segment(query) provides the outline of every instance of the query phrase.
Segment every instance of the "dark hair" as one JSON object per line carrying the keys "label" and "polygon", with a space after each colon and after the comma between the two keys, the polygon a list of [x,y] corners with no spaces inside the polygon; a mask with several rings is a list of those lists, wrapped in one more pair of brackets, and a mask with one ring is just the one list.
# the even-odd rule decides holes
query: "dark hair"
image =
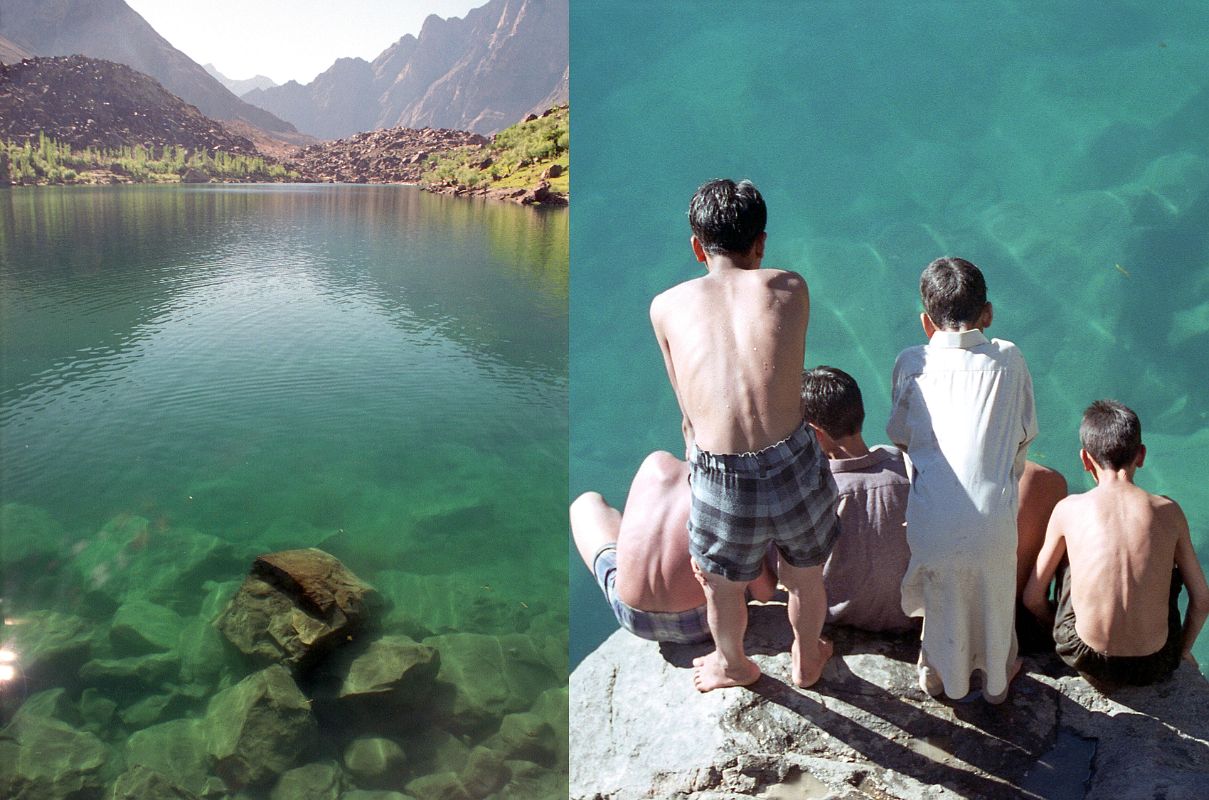
{"label": "dark hair", "polygon": [[816,425],[833,438],[838,438],[861,433],[865,414],[861,392],[855,380],[848,373],[833,367],[821,365],[803,372],[801,394],[803,415],[806,422]]}
{"label": "dark hair", "polygon": [[1099,466],[1116,470],[1130,466],[1134,461],[1141,447],[1141,425],[1137,414],[1117,400],[1096,400],[1085,410],[1079,432],[1081,445]]}
{"label": "dark hair", "polygon": [[716,179],[699,186],[691,201],[688,212],[691,230],[708,254],[745,254],[750,252],[757,238],[764,231],[767,219],[767,210],[762,196],[750,181],[744,180],[737,183],[728,179]]}
{"label": "dark hair", "polygon": [[969,261],[954,257],[942,257],[931,262],[921,274],[920,291],[925,311],[938,328],[948,330],[976,323],[987,304],[985,280],[979,268]]}

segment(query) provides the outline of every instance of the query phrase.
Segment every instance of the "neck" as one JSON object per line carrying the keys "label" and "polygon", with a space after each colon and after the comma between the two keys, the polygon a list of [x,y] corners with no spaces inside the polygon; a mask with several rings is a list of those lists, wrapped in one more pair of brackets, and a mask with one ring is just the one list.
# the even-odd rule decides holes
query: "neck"
{"label": "neck", "polygon": [[1096,465],[1093,470],[1093,477],[1096,482],[1097,486],[1117,486],[1134,483],[1134,474],[1137,468],[1132,466],[1120,469],[1115,469],[1103,467]]}
{"label": "neck", "polygon": [[823,448],[828,458],[837,460],[861,457],[869,453],[869,449],[866,445],[861,434],[858,433],[836,439],[829,438]]}
{"label": "neck", "polygon": [[721,272],[737,270],[747,271],[759,269],[761,265],[761,259],[751,253],[745,254],[721,253],[723,254],[708,254],[706,258],[707,271],[712,274],[717,274]]}

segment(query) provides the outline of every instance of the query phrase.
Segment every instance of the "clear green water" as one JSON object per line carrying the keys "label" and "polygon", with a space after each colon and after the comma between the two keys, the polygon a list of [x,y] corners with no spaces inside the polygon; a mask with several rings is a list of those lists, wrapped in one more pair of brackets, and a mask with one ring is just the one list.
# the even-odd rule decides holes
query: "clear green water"
{"label": "clear green water", "polygon": [[[713,177],[751,178],[762,189],[770,210],[767,264],[800,270],[810,282],[813,312],[807,343],[807,364],[829,363],[853,373],[865,391],[867,440],[884,441],[892,363],[901,348],[921,342],[917,285],[922,266],[940,254],[960,254],[983,266],[997,314],[991,333],[1020,345],[1034,376],[1041,428],[1031,457],[1062,471],[1075,491],[1089,486],[1078,465],[1077,425],[1083,408],[1094,399],[1113,396],[1139,411],[1150,453],[1138,482],[1182,503],[1203,563],[1209,563],[1209,499],[1203,479],[1209,463],[1209,139],[1209,6],[1198,2],[1035,3],[1001,2],[697,4],[572,4],[577,201],[572,224],[570,496],[594,488],[620,506],[639,461],[653,449],[679,450],[679,415],[647,317],[649,300],[660,290],[699,273],[688,248],[687,203],[697,185]],[[577,662],[616,627],[586,570],[571,554],[572,662]],[[1209,635],[1202,635],[1195,653],[1209,664]]]}
{"label": "clear green water", "polygon": [[[233,544],[244,557],[237,573],[202,576],[213,581],[239,581],[256,552],[323,545],[401,608],[415,600],[391,592],[438,575],[475,594],[447,600],[468,607],[487,602],[495,618],[514,622],[498,633],[540,630],[565,650],[567,577],[563,569],[567,438],[567,214],[431,196],[409,187],[233,186],[30,189],[0,192],[0,489],[2,502],[27,507],[0,535],[5,562],[4,611],[9,618],[48,609],[89,617],[99,575],[82,575],[74,557],[102,538],[101,530],[137,521],[147,548],[199,532]],[[200,597],[166,600],[184,614],[196,611]],[[106,566],[108,577],[130,566],[116,561]],[[35,561],[47,575],[28,574]]]}

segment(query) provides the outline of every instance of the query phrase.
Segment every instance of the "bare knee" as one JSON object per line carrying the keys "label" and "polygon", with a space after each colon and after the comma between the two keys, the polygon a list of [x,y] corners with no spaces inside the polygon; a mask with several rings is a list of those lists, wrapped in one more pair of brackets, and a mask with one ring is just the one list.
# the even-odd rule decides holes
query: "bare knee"
{"label": "bare knee", "polygon": [[582,560],[591,569],[595,554],[604,546],[617,540],[620,524],[620,514],[608,505],[602,495],[597,492],[586,492],[578,497],[570,506],[569,513],[572,536]]}

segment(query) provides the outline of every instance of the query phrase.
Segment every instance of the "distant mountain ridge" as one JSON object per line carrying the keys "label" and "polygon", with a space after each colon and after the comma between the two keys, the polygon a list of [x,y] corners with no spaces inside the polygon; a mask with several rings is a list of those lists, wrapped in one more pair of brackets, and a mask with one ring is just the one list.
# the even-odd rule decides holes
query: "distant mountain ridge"
{"label": "distant mountain ridge", "polygon": [[213,63],[208,63],[202,66],[206,72],[217,80],[232,93],[239,97],[254,89],[266,89],[279,85],[270,78],[260,74],[248,79],[233,79],[229,78],[219,71]]}
{"label": "distant mountain ridge", "polygon": [[156,79],[167,90],[195,106],[205,115],[222,120],[237,120],[270,132],[295,133],[294,127],[265,110],[242,101],[186,55],[175,48],[122,0],[0,0],[0,35],[30,53],[40,56],[62,56],[78,54],[127,65]]}
{"label": "distant mountain ridge", "polygon": [[306,87],[293,81],[275,88],[248,92],[244,99],[293,123],[303,132],[331,139],[364,131],[389,128],[452,128],[489,134],[515,123],[528,114],[568,101],[568,0],[491,0],[460,19],[428,16],[418,36],[406,35],[370,62],[357,58],[341,58]]}

